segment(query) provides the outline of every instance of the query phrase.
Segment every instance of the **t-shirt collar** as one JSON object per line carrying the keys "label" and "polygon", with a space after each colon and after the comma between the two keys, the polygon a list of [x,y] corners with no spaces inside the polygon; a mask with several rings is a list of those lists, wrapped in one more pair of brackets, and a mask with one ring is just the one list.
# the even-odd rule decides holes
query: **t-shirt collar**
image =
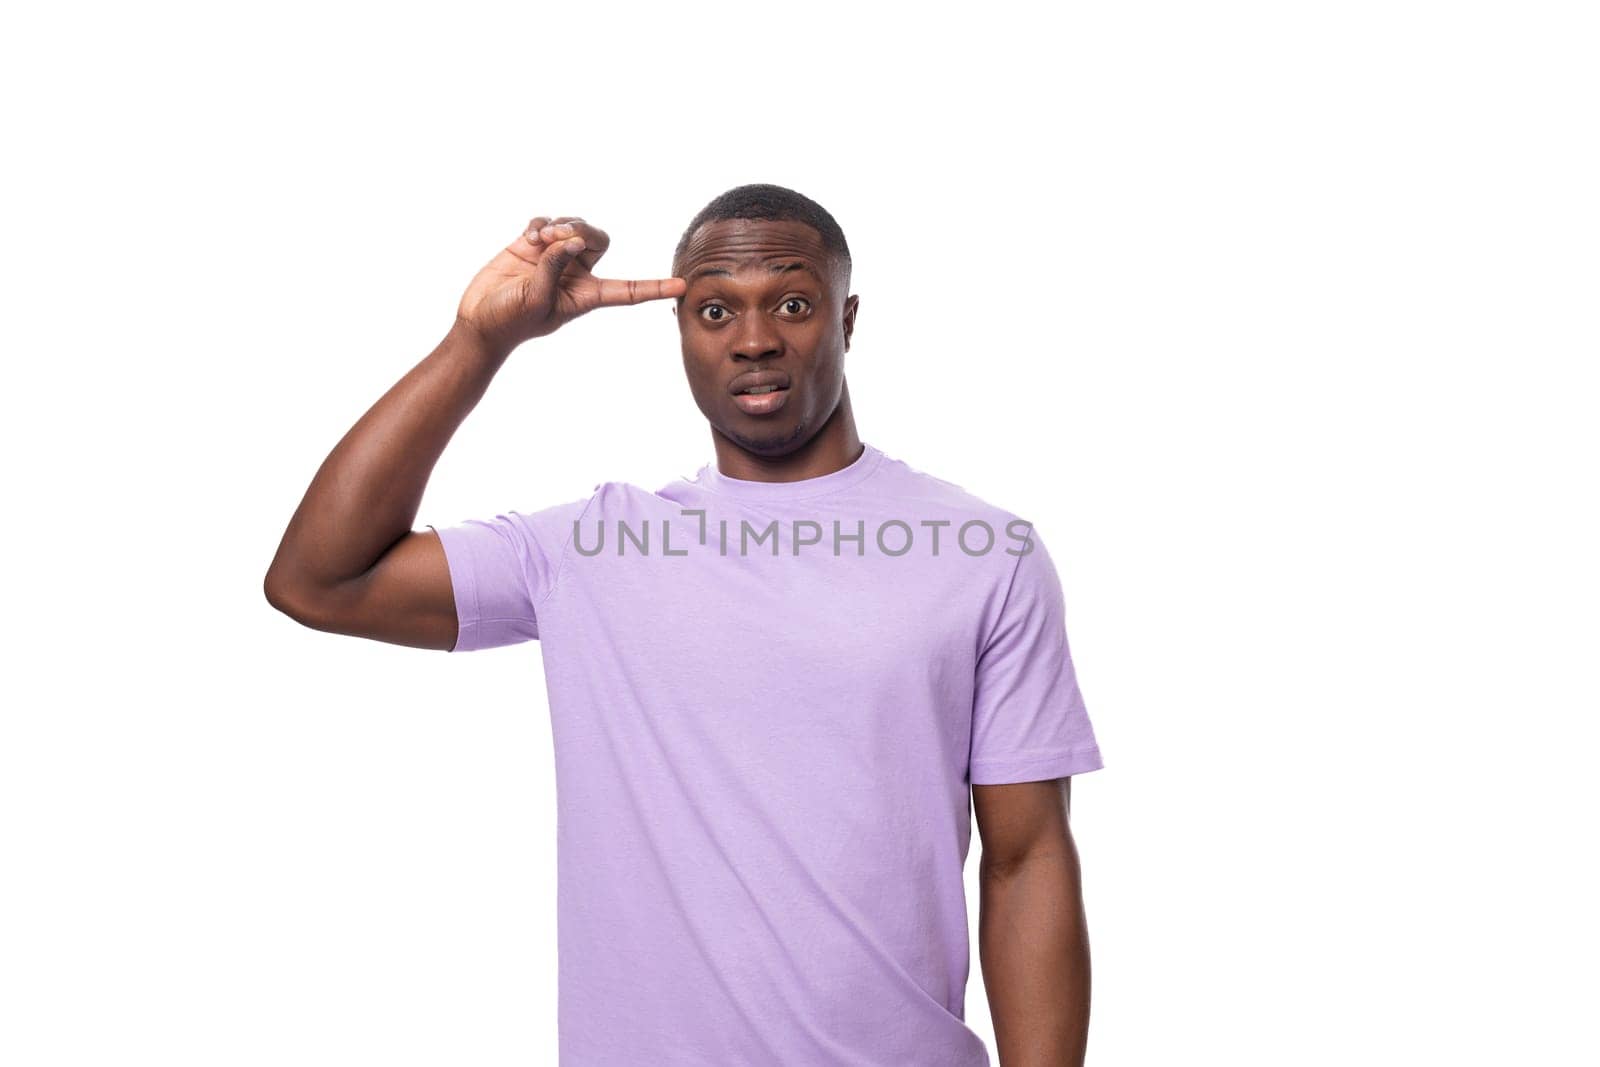
{"label": "t-shirt collar", "polygon": [[871,474],[883,457],[883,453],[870,444],[863,442],[863,451],[853,462],[836,471],[814,478],[778,482],[758,481],[734,478],[720,472],[714,459],[699,470],[695,480],[706,489],[720,495],[749,500],[797,500],[834,492],[856,484]]}

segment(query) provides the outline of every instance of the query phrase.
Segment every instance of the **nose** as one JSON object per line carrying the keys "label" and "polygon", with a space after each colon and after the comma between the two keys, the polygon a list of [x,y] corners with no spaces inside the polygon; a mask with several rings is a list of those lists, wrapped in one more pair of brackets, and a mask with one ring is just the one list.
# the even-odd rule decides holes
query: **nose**
{"label": "nose", "polygon": [[734,360],[760,360],[783,355],[783,344],[781,336],[768,319],[760,313],[742,315],[732,350]]}

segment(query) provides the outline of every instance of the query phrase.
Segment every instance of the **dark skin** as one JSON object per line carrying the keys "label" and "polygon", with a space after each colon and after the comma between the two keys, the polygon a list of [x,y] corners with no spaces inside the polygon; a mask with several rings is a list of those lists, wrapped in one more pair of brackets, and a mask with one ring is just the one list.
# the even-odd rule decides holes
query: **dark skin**
{"label": "dark skin", "polygon": [[[849,347],[860,297],[848,294],[849,266],[830,257],[816,229],[801,223],[727,219],[698,227],[674,267],[674,275],[687,279],[688,291],[676,308],[685,370],[694,399],[710,425],[719,469],[730,477],[759,481],[787,481],[822,476],[848,465],[862,454],[844,374],[844,356]],[[729,389],[739,375],[761,368],[782,370],[788,383],[781,407],[769,413],[751,414],[742,411]]]}
{"label": "dark skin", "polygon": [[1080,863],[1070,826],[1071,777],[1056,780],[972,786],[974,813],[982,844],[979,871],[979,953],[1001,1067],[1080,1067],[1084,1063],[1090,1015],[1091,959],[1081,885]]}
{"label": "dark skin", "polygon": [[[849,293],[849,266],[829,256],[816,230],[797,222],[731,220],[704,224],[692,235],[670,278],[638,281],[598,278],[592,271],[611,243],[608,234],[579,217],[539,218],[471,280],[445,339],[365,412],[324,460],[290,521],[264,580],[264,592],[272,606],[314,629],[420,648],[451,650],[457,640],[457,619],[446,557],[434,531],[413,529],[427,480],[449,441],[513,350],[595,309],[671,298],[680,333],[684,367],[693,398],[710,427],[719,471],[732,478],[792,482],[841,470],[862,455],[843,367],[860,299]],[[981,843],[979,951],[1002,1067],[1060,1067],[1083,1064],[1089,1015],[1090,969],[1079,865],[1068,818],[1070,778],[971,788]],[[756,370],[783,378],[782,396],[735,398],[735,379]]]}

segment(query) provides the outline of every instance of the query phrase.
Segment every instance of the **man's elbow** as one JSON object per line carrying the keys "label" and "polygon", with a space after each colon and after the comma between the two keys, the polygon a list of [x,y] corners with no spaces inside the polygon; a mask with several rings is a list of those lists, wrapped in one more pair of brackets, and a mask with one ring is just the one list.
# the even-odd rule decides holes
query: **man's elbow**
{"label": "man's elbow", "polygon": [[279,572],[269,569],[263,580],[263,593],[268,603],[276,610],[303,625],[316,626],[312,620],[316,617],[313,598],[307,595],[302,586],[287,579]]}
{"label": "man's elbow", "polygon": [[979,878],[986,883],[1004,883],[1024,875],[1033,875],[1040,872],[1078,877],[1079,861],[1075,846],[1069,834],[1045,836],[1007,853],[985,849],[980,857]]}

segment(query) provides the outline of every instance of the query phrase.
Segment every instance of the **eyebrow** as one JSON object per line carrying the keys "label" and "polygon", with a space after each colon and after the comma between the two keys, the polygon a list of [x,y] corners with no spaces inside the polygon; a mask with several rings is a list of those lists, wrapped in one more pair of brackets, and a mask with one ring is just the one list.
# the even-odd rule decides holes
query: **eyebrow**
{"label": "eyebrow", "polygon": [[[816,276],[809,266],[802,262],[793,262],[785,264],[774,265],[769,268],[769,273],[780,273],[792,271],[802,271]],[[731,272],[725,268],[711,267],[704,267],[694,272],[688,280],[693,281],[705,276],[732,276]]]}

